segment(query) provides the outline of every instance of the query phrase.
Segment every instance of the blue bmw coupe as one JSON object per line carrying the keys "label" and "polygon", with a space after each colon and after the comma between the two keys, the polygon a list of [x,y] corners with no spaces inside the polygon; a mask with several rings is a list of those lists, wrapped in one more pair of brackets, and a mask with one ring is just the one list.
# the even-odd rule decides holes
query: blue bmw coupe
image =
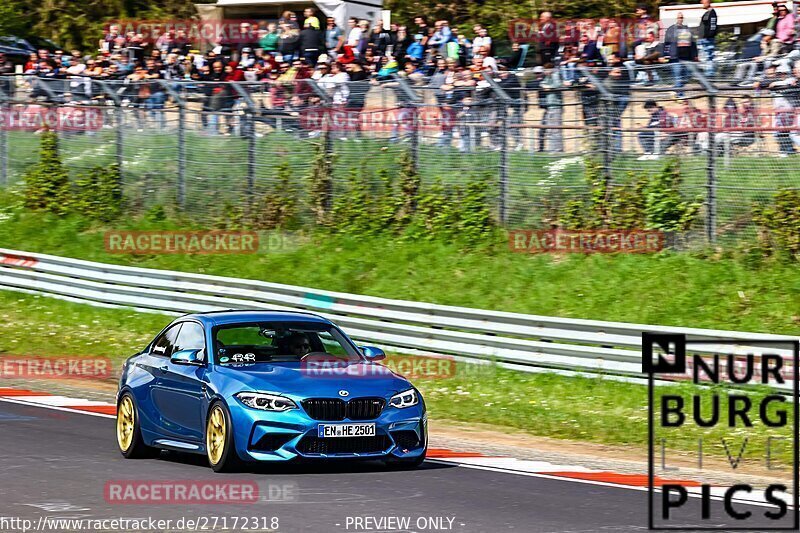
{"label": "blue bmw coupe", "polygon": [[173,321],[141,352],[126,360],[117,397],[117,440],[121,453],[127,458],[154,457],[162,449],[204,454],[215,472],[235,470],[245,463],[315,459],[379,459],[400,467],[415,467],[423,463],[427,448],[427,414],[422,396],[408,381],[377,362],[386,356],[379,348],[357,346],[330,320],[308,313],[227,311],[187,315]]}

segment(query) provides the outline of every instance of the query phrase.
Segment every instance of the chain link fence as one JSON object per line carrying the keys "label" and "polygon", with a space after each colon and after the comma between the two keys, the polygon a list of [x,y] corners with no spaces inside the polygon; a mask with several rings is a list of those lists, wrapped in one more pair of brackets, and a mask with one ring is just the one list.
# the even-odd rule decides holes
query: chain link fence
{"label": "chain link fence", "polygon": [[462,184],[471,177],[490,175],[496,184],[495,207],[498,219],[509,228],[540,228],[552,223],[564,201],[587,197],[586,164],[595,162],[613,186],[628,183],[638,175],[658,173],[670,157],[680,159],[683,195],[704,205],[695,233],[710,242],[738,239],[752,234],[751,205],[769,201],[778,189],[800,186],[800,166],[795,151],[800,142],[794,77],[758,64],[754,70],[744,62],[718,67],[711,77],[692,62],[645,66],[628,63],[612,69],[568,64],[554,71],[529,70],[491,75],[469,71],[345,82],[332,78],[261,82],[218,83],[155,79],[142,82],[80,78],[48,79],[19,76],[0,79],[3,121],[0,130],[0,185],[17,184],[38,156],[38,135],[47,128],[58,132],[61,159],[74,175],[98,165],[120,165],[126,204],[137,214],[157,205],[177,206],[201,223],[210,223],[217,212],[237,205],[277,183],[280,163],[288,166],[299,195],[307,194],[304,184],[320,149],[333,158],[335,196],[351,172],[363,172],[377,184],[382,168],[396,174],[400,155],[409,152],[424,183]]}

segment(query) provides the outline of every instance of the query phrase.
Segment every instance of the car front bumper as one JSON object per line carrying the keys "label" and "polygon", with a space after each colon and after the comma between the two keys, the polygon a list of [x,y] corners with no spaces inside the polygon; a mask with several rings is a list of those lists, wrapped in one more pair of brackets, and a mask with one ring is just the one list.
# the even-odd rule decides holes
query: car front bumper
{"label": "car front bumper", "polygon": [[[302,408],[277,413],[248,408],[238,403],[230,408],[237,453],[242,460],[249,462],[259,462],[288,461],[298,459],[376,459],[383,458],[412,459],[425,453],[427,446],[427,415],[421,401],[417,406],[400,409],[387,406],[375,420],[362,420],[322,421],[312,419]],[[352,424],[374,423],[376,427],[376,437],[318,437],[318,429],[321,424]]]}

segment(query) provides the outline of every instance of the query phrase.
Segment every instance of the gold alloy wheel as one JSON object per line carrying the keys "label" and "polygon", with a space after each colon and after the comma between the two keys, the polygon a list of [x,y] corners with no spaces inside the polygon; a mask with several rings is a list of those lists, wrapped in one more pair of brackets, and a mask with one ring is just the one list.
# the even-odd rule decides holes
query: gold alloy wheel
{"label": "gold alloy wheel", "polygon": [[132,444],[135,424],[135,418],[133,402],[129,396],[124,396],[119,405],[117,416],[117,437],[120,448],[123,452],[127,452]]}
{"label": "gold alloy wheel", "polygon": [[208,420],[206,434],[206,446],[209,459],[212,465],[217,465],[220,461],[223,455],[225,449],[226,429],[225,415],[221,407],[218,405],[213,407]]}

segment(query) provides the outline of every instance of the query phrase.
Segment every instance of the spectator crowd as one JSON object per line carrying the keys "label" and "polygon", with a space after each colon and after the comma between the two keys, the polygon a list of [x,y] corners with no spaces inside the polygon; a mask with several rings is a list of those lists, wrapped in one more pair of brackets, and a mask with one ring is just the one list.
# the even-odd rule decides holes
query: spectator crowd
{"label": "spectator crowd", "polygon": [[[549,11],[540,13],[530,42],[495,43],[485,26],[454,27],[446,20],[430,21],[420,15],[407,25],[352,19],[341,29],[334,18],[321,18],[312,7],[300,14],[287,10],[276,22],[241,22],[237,39],[220,42],[202,54],[182,29],[165,32],[152,42],[132,31],[122,33],[120,25],[111,24],[94,54],[87,56],[77,49],[70,52],[41,50],[22,67],[25,75],[34,80],[32,96],[47,99],[53,96],[39,80],[63,80],[62,97],[77,100],[99,96],[91,80],[110,80],[126,87],[122,95],[136,107],[163,121],[162,110],[174,90],[189,88],[202,96],[203,124],[211,133],[230,131],[230,124],[216,116],[235,109],[243,94],[232,86],[209,82],[248,82],[271,96],[265,114],[288,113],[323,104],[359,111],[363,109],[370,86],[402,80],[408,87],[429,89],[440,108],[451,110],[460,124],[503,118],[518,126],[532,106],[541,109],[534,150],[562,152],[565,92],[575,90],[585,126],[598,126],[601,113],[610,113],[615,152],[622,149],[621,118],[630,102],[632,88],[669,85],[675,99],[685,98],[686,85],[696,70],[714,79],[724,65],[719,49],[719,21],[711,0],[702,0],[703,13],[698,27],[688,28],[681,12],[667,28],[649,15],[647,6],[639,6],[629,24],[609,17],[588,24],[557,21]],[[758,52],[736,60],[727,78],[732,87],[753,89],[758,94],[769,94],[778,113],[800,107],[800,99],[795,96],[800,78],[800,51],[796,51],[795,16],[785,4],[774,3],[773,16],[759,32]],[[718,137],[656,134],[671,127],[678,117],[665,110],[664,103],[654,98],[643,106],[649,117],[646,129],[637,135],[645,156],[655,156],[681,141],[705,148],[718,143],[750,143],[752,135]],[[458,132],[459,146],[465,151],[476,144],[473,129],[441,124],[440,144],[449,146]],[[799,136],[788,132],[776,134],[782,154],[792,154]],[[738,104],[732,99],[725,104],[730,116],[746,115],[752,102]],[[398,107],[407,105],[409,96],[400,87],[396,89]],[[14,68],[0,53],[0,74],[9,74]],[[509,128],[509,136],[522,149],[520,128]],[[602,94],[614,96],[609,109],[599,107]],[[502,111],[497,102],[498,88],[507,98]],[[513,72],[528,65],[536,65],[522,77]]]}

